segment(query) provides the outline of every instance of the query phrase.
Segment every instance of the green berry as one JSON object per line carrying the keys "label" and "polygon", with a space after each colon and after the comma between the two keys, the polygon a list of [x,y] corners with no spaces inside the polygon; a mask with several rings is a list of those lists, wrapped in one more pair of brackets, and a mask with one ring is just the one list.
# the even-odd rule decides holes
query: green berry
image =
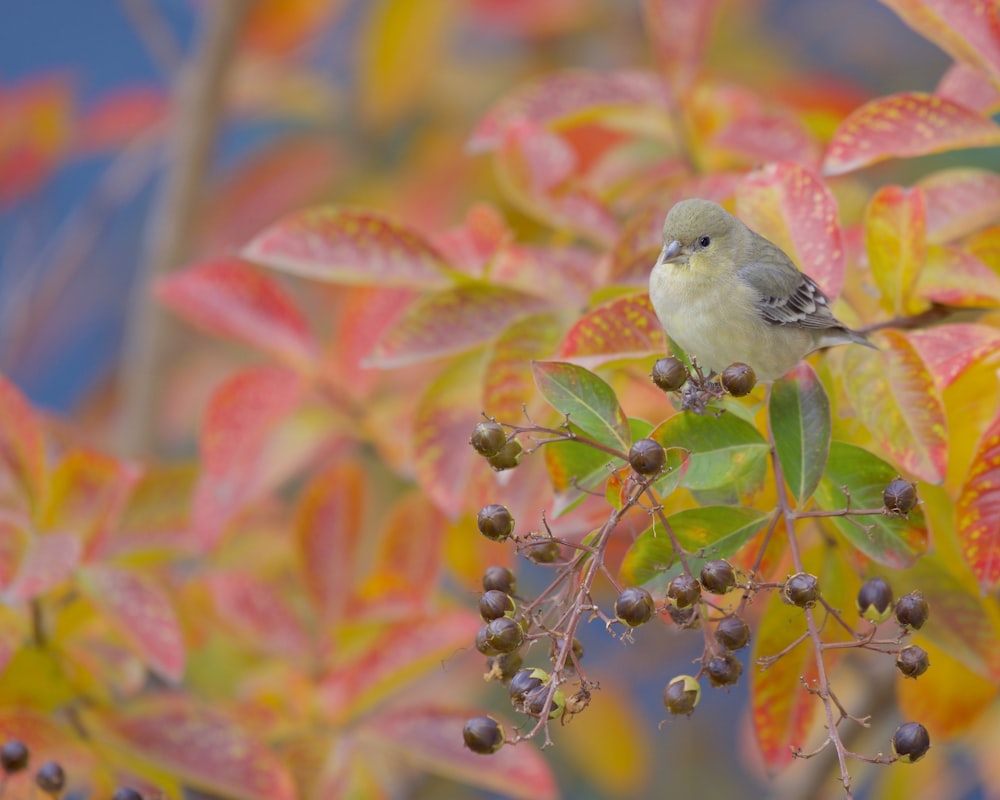
{"label": "green berry", "polygon": [[470,443],[477,453],[485,457],[491,457],[497,455],[507,443],[507,435],[502,426],[493,421],[477,423],[470,439]]}
{"label": "green berry", "polygon": [[513,469],[519,465],[523,452],[523,447],[519,441],[514,439],[507,442],[499,452],[487,458],[489,465],[497,472]]}

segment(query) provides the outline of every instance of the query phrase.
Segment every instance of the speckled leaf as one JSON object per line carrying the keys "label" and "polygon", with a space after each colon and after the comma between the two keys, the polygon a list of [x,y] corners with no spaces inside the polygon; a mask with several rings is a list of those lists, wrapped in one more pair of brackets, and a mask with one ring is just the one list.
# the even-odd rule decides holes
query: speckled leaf
{"label": "speckled leaf", "polygon": [[109,711],[101,715],[97,724],[101,733],[117,745],[131,752],[134,758],[178,776],[186,784],[212,794],[249,800],[293,800],[297,797],[293,780],[287,769],[273,752],[235,722],[182,695],[160,693],[157,697],[129,706],[127,711]]}
{"label": "speckled leaf", "polygon": [[352,652],[320,680],[317,701],[333,724],[351,720],[392,693],[415,681],[431,669],[441,669],[442,662],[461,650],[469,647],[482,623],[477,615],[464,610],[437,611],[431,615],[415,617],[383,627],[367,639],[367,645],[362,650]]}
{"label": "speckled leaf", "polygon": [[177,683],[184,674],[185,647],[178,619],[169,596],[159,584],[146,575],[130,569],[104,564],[92,564],[79,573],[79,584],[89,598],[132,645],[143,662],[162,679],[172,683]]}
{"label": "speckled leaf", "polygon": [[602,379],[593,373],[577,365],[559,361],[536,361],[531,364],[536,384],[542,395],[553,408],[565,415],[588,436],[605,445],[621,452],[627,452],[631,439],[628,422],[613,389]]}
{"label": "speckled leaf", "polygon": [[[462,742],[461,730],[466,720],[484,712],[469,709],[461,710],[416,706],[381,714],[364,724],[357,733],[370,747],[386,751],[395,757],[424,770],[516,800],[556,800],[559,796],[555,778],[547,762],[535,747],[504,747],[488,757],[473,753]],[[513,736],[513,729],[508,723],[505,727],[508,737]]]}
{"label": "speckled leaf", "polygon": [[653,309],[647,293],[619,297],[595,307],[581,316],[566,335],[557,352],[558,357],[588,368],[594,368],[610,361],[642,358],[666,351],[666,341],[662,326]]}
{"label": "speckled leaf", "polygon": [[[697,554],[698,558],[728,558],[741,550],[765,525],[769,517],[766,512],[752,508],[736,506],[705,506],[681,511],[669,516],[668,520],[680,545],[686,553]],[[670,539],[660,522],[656,521],[633,542],[626,554],[621,567],[622,579],[629,583],[645,584],[658,579],[676,559]]]}
{"label": "speckled leaf", "polygon": [[798,164],[784,162],[769,165],[746,176],[736,187],[737,212],[747,225],[776,244],[790,256],[800,269],[815,279],[831,300],[838,298],[843,281],[846,260],[845,249],[836,200],[827,185],[813,172]]}
{"label": "speckled leaf", "polygon": [[450,283],[450,267],[429,241],[413,229],[379,214],[355,209],[324,206],[296,212],[281,219],[256,236],[242,251],[242,256],[248,260],[285,272],[307,278],[351,285],[442,287]]}
{"label": "speckled leaf", "polygon": [[[829,511],[846,509],[880,509],[883,505],[882,494],[885,488],[899,473],[893,466],[863,448],[843,442],[833,441],[824,475],[814,495],[820,508]],[[871,514],[850,519],[835,516],[830,519],[852,545],[873,560],[894,568],[908,567],[927,550],[928,536],[923,513],[919,506],[906,517]],[[844,494],[847,489],[850,499]]]}
{"label": "speckled leaf", "polygon": [[926,230],[928,241],[933,244],[939,244],[959,239],[995,223],[1000,217],[1000,175],[988,170],[973,168],[954,168],[935,172],[919,181],[916,185],[924,191],[926,211]]}
{"label": "speckled leaf", "polygon": [[467,350],[489,341],[519,318],[546,309],[547,303],[540,298],[501,287],[484,284],[466,284],[434,293],[421,295],[381,338],[366,361],[367,365],[379,368],[395,368]]}
{"label": "speckled leaf", "polygon": [[693,3],[686,0],[643,0],[643,10],[647,34],[651,40],[656,57],[675,90],[680,93],[686,90],[702,66],[704,50],[709,38],[714,17],[719,5],[718,0],[705,0]]}
{"label": "speckled leaf", "polygon": [[943,75],[935,89],[935,94],[952,101],[971,110],[986,116],[992,115],[1000,106],[1000,89],[980,72],[960,62],[956,62]]}
{"label": "speckled leaf", "polygon": [[779,161],[798,164],[811,169],[818,167],[821,150],[819,142],[798,114],[784,110],[760,109],[753,113],[735,116],[714,132],[706,143],[721,154],[736,158],[738,162],[753,165]]}
{"label": "speckled leaf", "polygon": [[989,119],[946,99],[923,92],[909,92],[875,99],[856,110],[843,122],[834,134],[825,155],[822,171],[828,175],[839,175],[889,158],[910,157],[974,147],[987,147],[1000,144],[1000,127]]}
{"label": "speckled leaf", "polygon": [[12,382],[0,374],[0,468],[9,473],[17,484],[21,486],[31,508],[40,501],[45,477],[45,445],[43,432],[38,419],[24,395]]}
{"label": "speckled leaf", "polygon": [[662,79],[650,72],[634,71],[604,72],[574,70],[551,73],[517,88],[492,107],[478,124],[467,146],[471,152],[491,151],[499,147],[507,130],[512,126],[526,120],[538,125],[551,126],[578,123],[593,119],[606,123],[620,116],[637,115],[654,119],[652,108],[661,119],[661,125],[666,125],[666,116],[660,109],[668,108],[669,92]]}
{"label": "speckled leaf", "polygon": [[895,315],[900,316],[919,312],[926,306],[914,298],[917,282],[926,262],[927,248],[925,197],[921,189],[896,186],[883,186],[872,196],[865,213],[865,244],[872,275],[881,293],[882,305]]}
{"label": "speckled leaf", "polygon": [[238,258],[225,257],[203,262],[166,276],[156,284],[156,295],[159,300],[188,321],[211,333],[227,337],[259,349],[286,363],[301,369],[309,369],[317,360],[319,349],[305,318],[293,299],[272,278]]}
{"label": "speckled leaf", "polygon": [[554,314],[538,314],[518,320],[498,336],[487,359],[483,381],[483,409],[490,416],[507,421],[518,419],[525,404],[529,403],[536,395],[530,364],[532,360],[549,356],[555,348],[560,331],[559,321]]}
{"label": "speckled leaf", "polygon": [[928,248],[926,264],[920,276],[917,292],[922,298],[943,305],[972,308],[995,308],[1000,306],[1000,277],[973,255],[952,247],[934,245]]}
{"label": "speckled leaf", "polygon": [[907,25],[940,47],[957,61],[966,63],[989,75],[995,82],[1000,83],[1000,9],[994,0],[881,0],[884,4],[893,9]]}
{"label": "speckled leaf", "polygon": [[916,350],[904,334],[892,329],[876,333],[875,340],[882,352],[858,347],[848,348],[844,354],[843,384],[856,414],[874,436],[885,454],[905,470],[931,483],[941,483],[947,470],[948,440],[944,405],[932,375]]}
{"label": "speckled leaf", "polygon": [[789,375],[773,384],[768,413],[777,453],[785,479],[800,507],[810,498],[823,474],[830,446],[832,425],[829,399],[823,386],[812,367],[803,362]]}
{"label": "speckled leaf", "polygon": [[33,536],[24,549],[12,580],[3,595],[10,601],[17,602],[31,600],[60,585],[70,577],[78,565],[82,552],[82,544],[79,537],[69,533],[51,533]]}
{"label": "speckled leaf", "polygon": [[956,380],[969,368],[1000,350],[1000,329],[990,326],[972,323],[952,323],[921,331],[913,331],[908,334],[909,340],[933,377],[937,388],[941,393]]}
{"label": "speckled leaf", "polygon": [[984,593],[991,591],[1000,581],[1000,416],[997,416],[982,435],[977,450],[955,506],[955,512],[957,524],[956,533],[963,556],[972,570]]}
{"label": "speckled leaf", "polygon": [[489,275],[491,282],[547,299],[557,298],[560,306],[585,306],[591,291],[596,287],[599,277],[598,258],[593,249],[566,245],[534,245],[513,243],[499,249],[490,266]]}

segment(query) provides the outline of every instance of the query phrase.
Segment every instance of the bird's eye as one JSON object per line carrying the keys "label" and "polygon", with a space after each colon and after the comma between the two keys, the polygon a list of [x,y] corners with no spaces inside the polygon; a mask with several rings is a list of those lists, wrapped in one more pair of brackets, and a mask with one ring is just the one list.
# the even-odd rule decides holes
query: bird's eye
{"label": "bird's eye", "polygon": [[711,238],[707,235],[701,237],[698,241],[698,243],[701,248],[705,248],[709,246],[711,242]]}

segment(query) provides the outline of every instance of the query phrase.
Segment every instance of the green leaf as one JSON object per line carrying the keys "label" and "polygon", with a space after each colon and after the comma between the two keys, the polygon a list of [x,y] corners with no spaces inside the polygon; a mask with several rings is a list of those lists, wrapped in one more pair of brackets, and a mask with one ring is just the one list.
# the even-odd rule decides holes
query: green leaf
{"label": "green leaf", "polygon": [[769,448],[761,434],[750,424],[729,413],[717,416],[682,413],[671,417],[656,428],[650,435],[666,448],[677,447],[691,451],[690,460],[680,485],[693,491],[702,492],[698,499],[704,503],[737,503],[741,495],[751,493],[761,486],[766,476],[766,456]]}
{"label": "green leaf", "polygon": [[[680,545],[686,553],[695,554],[690,562],[699,569],[703,561],[712,558],[726,558],[735,554],[763,528],[769,516],[766,512],[747,507],[721,506],[709,506],[684,510],[669,516],[668,521]],[[626,554],[621,570],[623,579],[634,584],[643,584],[665,576],[676,558],[670,539],[660,523],[656,522],[636,539]]]}
{"label": "green leaf", "polygon": [[786,377],[773,384],[769,408],[769,422],[774,437],[777,454],[786,480],[800,506],[811,497],[822,476],[830,448],[832,424],[829,399],[813,368],[808,363],[801,363],[794,372],[794,377]]}
{"label": "green leaf", "polygon": [[[827,467],[815,494],[819,507],[825,510],[858,509],[873,509],[883,507],[882,492],[888,483],[897,477],[897,470],[887,462],[860,447],[835,440],[831,445]],[[854,547],[877,562],[896,568],[908,566],[926,551],[928,542],[927,531],[923,513],[918,506],[906,517],[875,514],[856,517],[837,516],[830,519]]]}
{"label": "green leaf", "polygon": [[551,361],[534,361],[531,367],[539,390],[553,408],[565,415],[589,437],[602,444],[626,454],[631,442],[628,421],[619,404],[613,389],[597,375],[579,366],[570,363]]}

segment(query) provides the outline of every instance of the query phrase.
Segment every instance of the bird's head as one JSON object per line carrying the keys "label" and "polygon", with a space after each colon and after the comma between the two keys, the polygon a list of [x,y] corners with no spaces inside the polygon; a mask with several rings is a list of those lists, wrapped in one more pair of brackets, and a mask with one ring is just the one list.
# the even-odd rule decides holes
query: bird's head
{"label": "bird's head", "polygon": [[693,257],[712,254],[717,259],[719,254],[732,253],[738,244],[736,240],[745,228],[741,222],[715,202],[697,198],[680,201],[672,207],[665,220],[663,228],[663,246],[656,265],[667,263],[687,265]]}

